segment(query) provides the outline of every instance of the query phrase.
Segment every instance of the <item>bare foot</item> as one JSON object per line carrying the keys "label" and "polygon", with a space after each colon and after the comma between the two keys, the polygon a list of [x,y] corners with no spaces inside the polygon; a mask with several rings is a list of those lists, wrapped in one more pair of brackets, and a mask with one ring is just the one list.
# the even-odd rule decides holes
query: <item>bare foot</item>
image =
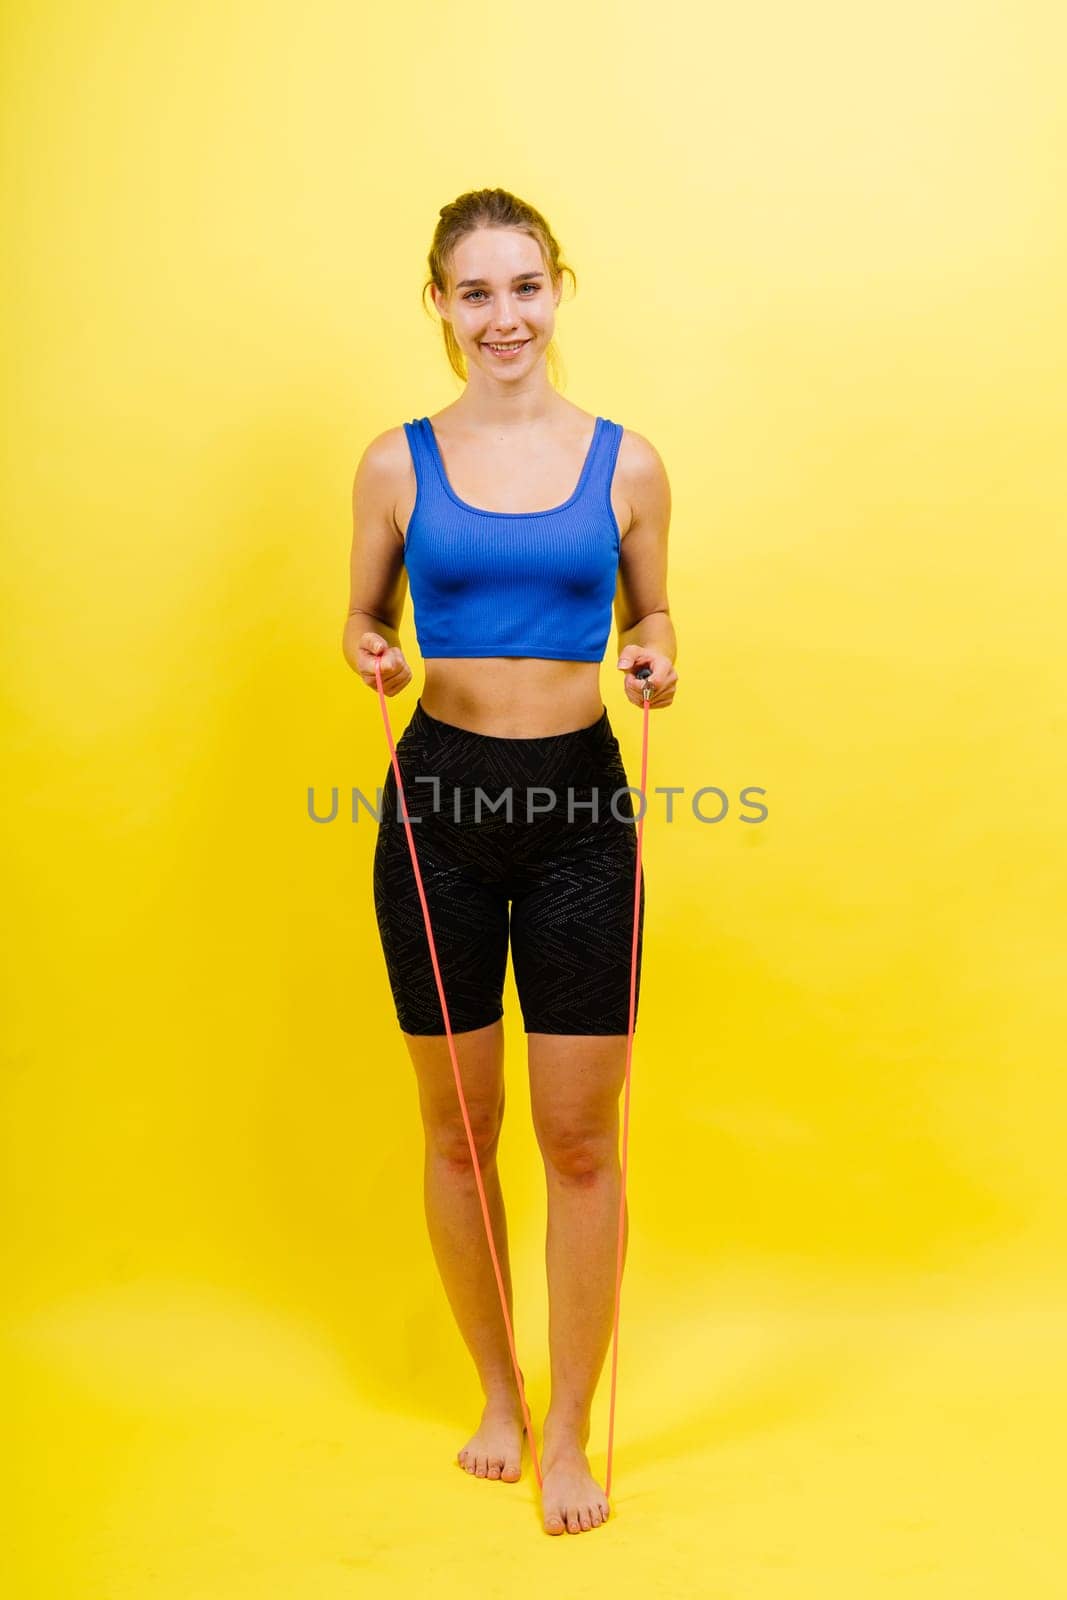
{"label": "bare foot", "polygon": [[542,1464],[542,1501],[545,1529],[549,1534],[576,1533],[589,1530],[602,1524],[610,1514],[608,1502],[601,1487],[592,1476],[585,1452],[578,1439],[566,1439],[548,1442]]}
{"label": "bare foot", "polygon": [[515,1483],[521,1476],[522,1445],[524,1430],[521,1410],[514,1399],[487,1400],[479,1428],[457,1455],[457,1461],[470,1475]]}

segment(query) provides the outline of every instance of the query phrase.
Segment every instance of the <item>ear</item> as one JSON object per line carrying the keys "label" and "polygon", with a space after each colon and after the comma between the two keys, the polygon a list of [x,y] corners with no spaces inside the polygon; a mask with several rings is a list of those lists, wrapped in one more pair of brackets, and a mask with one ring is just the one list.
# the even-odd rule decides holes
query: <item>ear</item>
{"label": "ear", "polygon": [[449,316],[445,306],[445,298],[438,289],[436,284],[431,284],[431,295],[436,309],[443,320],[449,320]]}

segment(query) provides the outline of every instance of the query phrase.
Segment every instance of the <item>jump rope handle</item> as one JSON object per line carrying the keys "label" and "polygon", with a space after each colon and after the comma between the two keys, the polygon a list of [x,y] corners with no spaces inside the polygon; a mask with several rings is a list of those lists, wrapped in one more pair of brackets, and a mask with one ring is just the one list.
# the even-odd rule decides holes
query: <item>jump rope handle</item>
{"label": "jump rope handle", "polygon": [[[646,665],[636,668],[633,674],[636,678],[645,680],[651,677],[652,669]],[[652,688],[649,684],[645,683],[643,689],[643,698],[646,702],[651,698],[652,692]]]}

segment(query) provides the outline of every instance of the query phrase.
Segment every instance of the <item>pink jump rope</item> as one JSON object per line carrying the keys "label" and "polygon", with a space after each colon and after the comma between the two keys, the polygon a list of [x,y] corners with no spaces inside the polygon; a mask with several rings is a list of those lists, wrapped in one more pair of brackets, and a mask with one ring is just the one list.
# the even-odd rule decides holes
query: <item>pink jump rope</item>
{"label": "pink jump rope", "polygon": [[[398,758],[391,730],[381,678],[380,658],[374,660],[377,689],[410,851],[428,939],[429,948],[447,1036],[448,1046],[498,1289],[527,1437],[539,1488],[544,1486],[515,1346],[514,1336],[476,1149],[471,1128],[422,879],[407,810]],[[631,1069],[634,1026],[643,832],[647,768],[649,702],[653,691],[647,681],[643,687],[643,731],[640,788],[641,803],[638,817],[634,896],[634,910],[622,1142],[620,1198],[617,1244],[616,1277],[605,1495],[610,1498],[612,1473],[619,1320],[623,1259]],[[633,676],[646,680],[652,675],[649,666],[636,667]]]}

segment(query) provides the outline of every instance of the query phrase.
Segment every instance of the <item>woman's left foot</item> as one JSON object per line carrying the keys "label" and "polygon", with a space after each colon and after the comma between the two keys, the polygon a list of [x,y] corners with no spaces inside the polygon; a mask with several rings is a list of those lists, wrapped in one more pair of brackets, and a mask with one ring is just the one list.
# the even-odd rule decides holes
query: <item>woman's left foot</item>
{"label": "woman's left foot", "polygon": [[610,1515],[608,1502],[604,1492],[591,1473],[585,1452],[577,1439],[547,1442],[542,1467],[542,1503],[545,1532],[553,1535],[586,1531],[601,1525]]}

